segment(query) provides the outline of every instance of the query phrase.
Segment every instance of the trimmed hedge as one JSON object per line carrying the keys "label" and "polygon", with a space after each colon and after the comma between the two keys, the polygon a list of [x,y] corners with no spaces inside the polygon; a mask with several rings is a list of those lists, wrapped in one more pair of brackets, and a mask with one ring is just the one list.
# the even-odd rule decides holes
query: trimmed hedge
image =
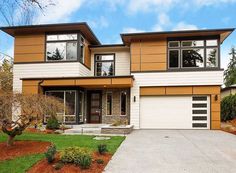
{"label": "trimmed hedge", "polygon": [[230,95],[223,98],[221,102],[221,121],[226,121],[231,120],[235,118],[236,118],[236,94],[232,95]]}

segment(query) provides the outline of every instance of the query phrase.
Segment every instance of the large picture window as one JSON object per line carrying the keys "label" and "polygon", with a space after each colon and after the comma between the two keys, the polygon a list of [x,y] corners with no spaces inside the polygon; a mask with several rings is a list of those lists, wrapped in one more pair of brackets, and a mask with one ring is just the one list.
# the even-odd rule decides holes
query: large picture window
{"label": "large picture window", "polygon": [[168,65],[169,69],[191,68],[214,68],[219,67],[218,58],[219,60],[218,49],[218,40],[216,39],[210,39],[208,40],[188,40],[168,41]]}
{"label": "large picture window", "polygon": [[[63,112],[59,112],[57,113],[57,117],[60,122],[69,123],[75,123],[76,121],[76,91],[46,91],[46,96],[52,96],[57,98],[64,103],[64,110]],[[44,117],[47,118],[47,115]]]}
{"label": "large picture window", "polygon": [[115,59],[114,54],[109,54],[105,55],[95,55],[95,76],[112,76],[116,74],[114,74],[115,70],[114,63]]}

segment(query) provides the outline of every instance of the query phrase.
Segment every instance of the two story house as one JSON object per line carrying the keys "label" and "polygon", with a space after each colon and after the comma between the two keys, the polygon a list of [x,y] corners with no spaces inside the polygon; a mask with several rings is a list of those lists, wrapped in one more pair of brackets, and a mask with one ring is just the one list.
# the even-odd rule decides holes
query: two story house
{"label": "two story house", "polygon": [[14,91],[18,92],[38,94],[38,93],[57,97],[64,101],[64,106],[68,105],[71,109],[58,113],[65,123],[70,124],[93,123],[112,123],[118,120],[126,121],[137,129],[220,129],[220,87],[223,82],[223,70],[220,66],[220,45],[234,29],[197,30],[189,31],[154,32],[121,34],[123,44],[102,45],[86,23],[70,23],[68,24],[59,24],[5,27],[0,29],[15,38],[14,51]]}

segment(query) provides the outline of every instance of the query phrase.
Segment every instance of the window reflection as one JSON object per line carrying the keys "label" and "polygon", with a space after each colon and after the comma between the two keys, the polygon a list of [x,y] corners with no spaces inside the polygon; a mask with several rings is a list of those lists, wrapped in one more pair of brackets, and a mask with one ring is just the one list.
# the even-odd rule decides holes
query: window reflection
{"label": "window reflection", "polygon": [[217,54],[217,48],[209,48],[208,50],[207,48],[207,53],[206,66],[209,67],[217,67],[217,62],[218,64],[217,60],[218,60],[217,56],[218,52]]}
{"label": "window reflection", "polygon": [[183,59],[182,64],[183,67],[204,67],[204,49],[190,49],[186,50],[182,50],[182,55]]}

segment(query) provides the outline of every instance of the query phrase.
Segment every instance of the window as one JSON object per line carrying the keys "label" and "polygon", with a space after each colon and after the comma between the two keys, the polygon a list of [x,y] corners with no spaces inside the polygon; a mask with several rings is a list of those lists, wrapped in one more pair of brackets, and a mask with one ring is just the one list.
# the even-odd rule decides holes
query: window
{"label": "window", "polygon": [[121,115],[126,115],[127,111],[126,113],[127,109],[127,92],[126,91],[122,91],[121,94],[120,98],[121,100]]}
{"label": "window", "polygon": [[95,55],[95,75],[98,76],[111,76],[115,75],[114,72],[115,71],[114,66],[114,54],[111,54],[107,55]]}
{"label": "window", "polygon": [[[64,103],[64,111],[62,112],[58,112],[57,115],[59,121],[69,123],[75,123],[76,121],[76,91],[46,91],[46,95],[48,96],[52,96],[57,98]],[[47,117],[47,116],[48,115],[44,116]]]}
{"label": "window", "polygon": [[107,115],[112,115],[112,93],[107,93],[106,98],[107,96]]}
{"label": "window", "polygon": [[84,110],[84,92],[83,91],[79,91],[79,111],[78,109],[79,113],[79,122],[83,122]]}
{"label": "window", "polygon": [[83,37],[81,35],[80,40],[81,38],[80,43],[80,50],[81,52],[79,61],[82,63],[84,63],[85,47],[85,42],[84,44],[85,41]]}
{"label": "window", "polygon": [[46,51],[47,61],[68,61],[77,60],[77,34],[61,34],[59,35],[47,35]]}
{"label": "window", "polygon": [[168,66],[170,69],[181,68],[206,68],[219,67],[218,58],[219,60],[218,49],[218,40],[216,39],[207,40],[209,39],[205,40],[190,40],[170,41],[168,43]]}

